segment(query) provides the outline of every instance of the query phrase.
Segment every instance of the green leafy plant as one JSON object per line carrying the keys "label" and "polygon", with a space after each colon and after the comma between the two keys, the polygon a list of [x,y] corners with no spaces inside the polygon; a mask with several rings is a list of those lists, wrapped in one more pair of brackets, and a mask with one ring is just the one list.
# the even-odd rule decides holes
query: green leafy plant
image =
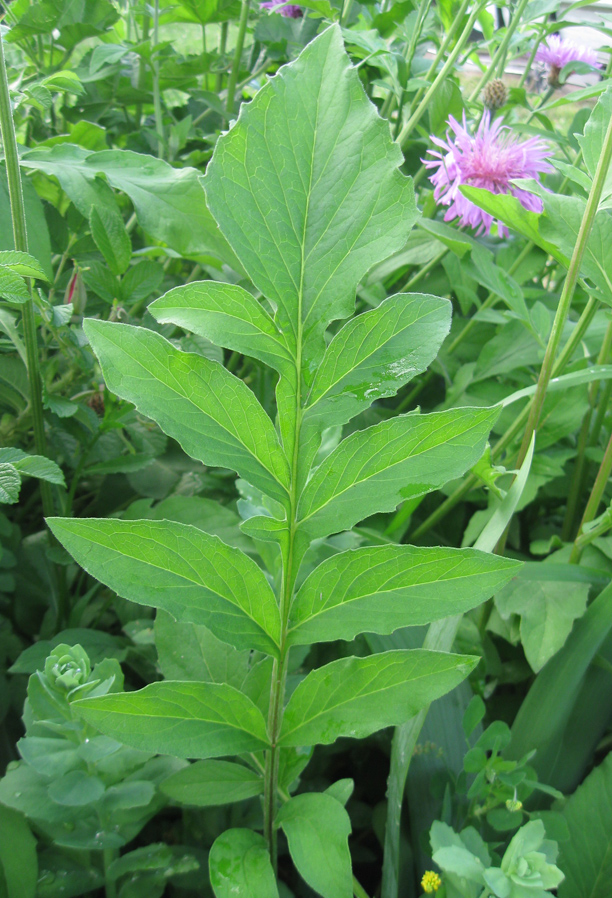
{"label": "green leafy plant", "polygon": [[491,595],[517,572],[518,563],[474,550],[373,545],[334,554],[327,538],[410,497],[421,496],[464,472],[481,458],[497,409],[473,408],[393,417],[328,444],[321,437],[363,413],[375,399],[391,395],[431,362],[450,325],[449,304],[430,295],[398,294],[327,334],[334,320],[351,316],[357,283],[368,269],[404,244],[416,217],[411,183],[397,171],[402,157],[366,97],[344,53],[338,28],[330,28],[313,41],[296,61],[265,86],[218,144],[204,181],[209,207],[261,298],[237,286],[206,281],[174,289],[148,308],[159,322],[170,321],[231,350],[249,355],[277,371],[277,429],[248,387],[217,363],[180,350],[152,331],[91,320],[84,325],[110,388],[154,420],[196,460],[238,471],[252,502],[242,528],[260,547],[266,570],[239,550],[194,527],[166,521],[50,520],[54,534],[87,571],[125,597],[170,613],[177,621],[205,626],[222,642],[263,656],[239,689],[227,682],[164,681],[132,693],[90,697],[72,704],[88,723],[138,749],[202,760],[237,755],[237,761],[197,768],[205,783],[219,774],[253,792],[257,775],[263,795],[263,837],[240,828],[224,833],[210,851],[211,881],[216,894],[275,895],[276,831],[283,829],[296,869],[318,893],[334,898],[352,894],[348,818],[337,794],[288,794],[294,775],[281,774],[301,747],[330,743],[342,736],[359,738],[405,720],[462,681],[478,659],[420,649],[342,658],[311,671],[287,692],[291,648],[339,639],[351,640],[362,631],[382,633],[462,613]]}
{"label": "green leafy plant", "polygon": [[[139,889],[161,896],[168,876],[197,868],[197,862],[179,849],[172,852],[165,846],[150,846],[146,859],[138,849],[118,857],[118,849],[130,842],[167,800],[158,787],[162,781],[180,770],[183,763],[174,758],[156,758],[149,752],[135,750],[101,734],[74,713],[74,702],[86,695],[90,697],[121,693],[124,679],[116,659],[106,659],[93,667],[81,646],[58,645],[47,658],[42,669],[30,676],[24,713],[25,735],[17,744],[22,760],[12,763],[0,783],[0,807],[25,816],[47,846],[40,858],[37,895],[60,896],[68,887],[72,895],[86,894],[105,884],[108,898],[117,895],[123,877],[140,880]],[[90,864],[90,851],[97,860]],[[133,894],[126,887],[120,894]],[[35,895],[28,884],[27,895]]]}

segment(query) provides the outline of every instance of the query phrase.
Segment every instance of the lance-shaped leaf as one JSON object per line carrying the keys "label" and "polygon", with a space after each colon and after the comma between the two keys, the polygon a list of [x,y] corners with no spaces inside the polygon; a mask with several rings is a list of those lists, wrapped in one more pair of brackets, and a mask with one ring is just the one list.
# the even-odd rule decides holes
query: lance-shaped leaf
{"label": "lance-shaped leaf", "polygon": [[417,215],[411,182],[398,172],[403,159],[399,146],[390,139],[389,127],[366,97],[358,75],[344,52],[340,28],[333,26],[314,39],[294,62],[283,67],[257,94],[251,103],[242,106],[237,123],[219,141],[203,182],[211,211],[254,284],[277,308],[277,321],[292,346],[300,346],[302,366],[312,372],[324,351],[323,333],[330,321],[352,315],[357,284],[371,266],[401,248]]}
{"label": "lance-shaped leaf", "polygon": [[226,684],[165,681],[152,683],[139,691],[113,694],[73,702],[71,707],[89,723],[101,732],[137,749],[184,758],[204,759],[260,750],[269,745],[265,721],[260,711],[246,695]]}
{"label": "lance-shaped leaf", "polygon": [[293,797],[281,807],[274,823],[283,829],[287,837],[291,857],[299,873],[308,884],[324,898],[353,898],[351,859],[348,844],[348,838],[351,832],[350,818],[341,803],[329,794],[308,793]]}
{"label": "lance-shaped leaf", "polygon": [[466,677],[478,662],[478,657],[421,650],[397,650],[362,658],[351,657],[338,660],[313,671],[299,684],[290,699],[283,717],[280,739],[281,746],[294,746],[331,743],[341,736],[362,738],[385,727],[404,723],[437,698],[451,690]]}
{"label": "lance-shaped leaf", "polygon": [[244,800],[262,794],[264,787],[262,775],[243,765],[226,761],[204,760],[193,763],[165,779],[160,787],[162,792],[174,800],[186,804],[200,807],[219,806]]}
{"label": "lance-shaped leaf", "polygon": [[279,894],[268,847],[264,838],[250,829],[237,828],[227,830],[214,842],[209,854],[209,865],[210,881],[216,898],[278,898]]}
{"label": "lance-shaped leaf", "polygon": [[192,526],[170,521],[53,518],[47,522],[58,539],[86,571],[123,597],[142,604],[164,609],[178,621],[205,625],[220,639],[240,649],[253,649],[276,655],[280,641],[280,615],[274,594],[263,572],[255,562],[238,549],[228,546],[218,538]]}
{"label": "lance-shaped leaf", "polygon": [[305,423],[317,422],[319,429],[335,424],[344,424],[376,400],[394,395],[400,388],[415,376],[425,370],[435,357],[450,328],[451,307],[448,301],[434,296],[414,294],[398,294],[387,299],[376,308],[354,318],[344,325],[332,340],[317,370],[307,398],[304,414]]}
{"label": "lance-shaped leaf", "polygon": [[284,337],[276,324],[258,300],[240,286],[209,281],[203,281],[176,287],[149,305],[148,310],[161,323],[172,322],[194,333],[205,337],[217,345],[257,358],[280,372],[295,368],[295,362],[289,351]]}
{"label": "lance-shaped leaf", "polygon": [[373,546],[336,554],[318,566],[302,585],[292,604],[289,637],[289,644],[307,644],[338,639],[352,640],[357,634],[366,631],[387,635],[400,627],[422,625],[449,616],[463,613],[479,604],[507,583],[522,567],[519,562],[470,549],[432,548],[405,546]]}
{"label": "lance-shaped leaf", "polygon": [[147,329],[90,319],[85,322],[85,332],[100,361],[107,386],[122,398],[132,402],[140,412],[156,421],[163,430],[178,441],[189,455],[209,465],[234,469],[245,479],[282,503],[287,497],[288,465],[271,420],[248,387],[219,364],[201,356],[180,351],[161,336]]}
{"label": "lance-shaped leaf", "polygon": [[391,511],[403,500],[424,494],[459,476],[476,463],[483,453],[488,435],[500,409],[464,408],[424,415],[412,414],[401,416],[355,433],[344,440],[319,466],[305,488],[298,509],[300,526],[312,539],[348,529],[373,513]]}

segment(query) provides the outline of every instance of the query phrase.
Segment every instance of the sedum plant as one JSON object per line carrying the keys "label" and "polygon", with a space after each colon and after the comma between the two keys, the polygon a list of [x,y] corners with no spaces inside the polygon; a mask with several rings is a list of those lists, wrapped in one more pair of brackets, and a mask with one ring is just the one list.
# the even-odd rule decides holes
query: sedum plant
{"label": "sedum plant", "polygon": [[[217,839],[210,853],[210,881],[217,896],[277,898],[277,831],[283,829],[294,865],[312,889],[327,898],[350,898],[353,889],[348,839],[350,828],[344,784],[325,793],[290,794],[312,746],[345,737],[361,738],[388,726],[401,724],[463,680],[478,662],[476,657],[417,649],[341,658],[288,681],[291,651],[368,632],[380,634],[466,612],[494,593],[516,573],[517,562],[471,550],[375,544],[344,550],[328,537],[350,530],[360,521],[438,488],[474,466],[481,457],[498,409],[470,408],[395,416],[340,438],[341,428],[377,401],[390,396],[429,365],[450,328],[450,303],[430,295],[398,294],[352,319],[357,285],[370,268],[403,246],[417,217],[411,181],[400,173],[401,153],[367,97],[343,49],[340,29],[332,26],[262,88],[218,143],[204,180],[209,207],[254,288],[206,281],[175,288],[149,306],[150,313],[275,370],[277,415],[274,423],[246,384],[217,362],[181,351],[154,331],[90,319],[84,326],[109,388],[154,420],[196,460],[238,472],[250,515],[241,526],[259,549],[259,560],[192,526],[164,520],[51,519],[53,533],[86,570],[124,597],[160,609],[182,624],[204,625],[221,643],[257,654],[241,681],[160,681],[135,692],[83,698],[72,706],[92,727],[135,748],[199,761],[184,774],[183,791],[198,790],[202,805],[262,795],[261,831],[231,828]],[[180,794],[181,774],[176,774],[170,794]]]}

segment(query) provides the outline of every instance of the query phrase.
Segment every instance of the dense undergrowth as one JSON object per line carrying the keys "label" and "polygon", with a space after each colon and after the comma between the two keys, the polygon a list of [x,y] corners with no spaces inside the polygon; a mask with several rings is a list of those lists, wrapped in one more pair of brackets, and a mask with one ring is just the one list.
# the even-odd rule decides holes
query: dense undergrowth
{"label": "dense undergrowth", "polygon": [[590,7],[590,47],[576,43],[583,3],[428,0],[267,3],[232,0],[177,0],[164,6],[128,0],[17,0],[2,5],[0,82],[0,738],[0,898],[213,898],[411,898],[424,892],[448,898],[608,898],[612,891],[612,586],[612,408],[612,90],[609,86],[611,22]]}

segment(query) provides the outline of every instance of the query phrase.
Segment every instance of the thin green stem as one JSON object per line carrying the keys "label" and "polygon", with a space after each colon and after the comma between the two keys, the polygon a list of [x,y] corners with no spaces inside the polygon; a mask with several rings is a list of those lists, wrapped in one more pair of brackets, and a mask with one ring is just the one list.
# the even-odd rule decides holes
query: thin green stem
{"label": "thin green stem", "polygon": [[508,46],[521,19],[529,0],[520,0],[519,4],[510,21],[503,39],[496,51],[490,64],[485,71],[470,97],[468,102],[474,102],[477,98],[481,91],[495,73],[498,68],[502,68],[501,73],[496,73],[499,78],[503,72],[503,64]]}
{"label": "thin green stem", "polygon": [[602,499],[612,471],[612,435],[611,435],[599,470],[580,524],[578,535],[575,542],[569,559],[570,563],[577,564],[580,560],[584,548],[579,543],[580,536],[586,524],[590,523],[595,517]]}
{"label": "thin green stem", "polygon": [[235,49],[232,66],[228,82],[226,108],[228,114],[233,113],[234,109],[236,87],[240,70],[240,66],[248,19],[250,0],[242,0],[237,39]]}
{"label": "thin green stem", "polygon": [[353,892],[354,898],[370,898],[366,892],[357,879],[353,875]]}
{"label": "thin green stem", "polygon": [[107,848],[103,850],[103,859],[105,888],[105,894],[106,898],[117,898],[117,887],[116,880],[110,877],[108,872],[111,865],[118,855],[117,849]]}
{"label": "thin green stem", "polygon": [[547,16],[545,16],[538,29],[538,35],[535,41],[529,57],[518,84],[518,88],[521,89],[524,85],[530,73],[537,51],[542,40],[543,40],[544,32],[546,26]]}
{"label": "thin green stem", "polygon": [[[471,473],[463,483],[459,485],[451,495],[410,534],[411,540],[415,540],[423,536],[439,523],[479,482],[478,478]],[[566,345],[557,360],[553,369],[553,377],[561,374],[581,341],[592,320],[598,305],[597,301],[590,298]],[[533,398],[519,414],[513,423],[491,450],[492,460],[496,460],[520,432],[528,418]]]}
{"label": "thin green stem", "polygon": [[[11,106],[2,37],[0,35],[0,132],[4,148],[15,250],[28,253],[27,228],[17,145]],[[28,278],[29,298],[22,306],[22,317],[26,352],[30,402],[34,435],[34,443],[37,454],[46,455],[46,438],[45,434],[38,343],[31,281]],[[54,503],[50,484],[41,479],[40,486],[44,516],[54,515]]]}
{"label": "thin green stem", "polygon": [[398,143],[403,146],[429,106],[433,98],[449,72],[454,66],[458,56],[462,51],[470,36],[475,22],[483,4],[481,0],[475,6],[469,17],[465,26],[447,60],[432,84],[427,91],[416,109],[402,129],[398,137]]}
{"label": "thin green stem", "polygon": [[[586,462],[586,450],[589,443],[589,439],[593,414],[600,384],[597,380],[590,385],[588,399],[588,410],[584,417],[578,441],[577,453],[563,525],[561,537],[564,541],[569,540],[574,530],[574,523],[579,500],[582,492]],[[606,363],[612,350],[612,320],[608,326],[596,364],[601,365]]]}
{"label": "thin green stem", "polygon": [[164,152],[165,140],[159,78],[159,64],[157,47],[159,42],[159,0],[155,0],[154,5],[153,27],[152,38],[153,42],[152,69],[154,111],[158,148],[158,157],[163,158]]}
{"label": "thin green stem", "polygon": [[612,155],[612,118],[606,130],[601,153],[568,269],[545,354],[536,390],[518,457],[517,467],[521,466],[526,456],[533,433],[538,425],[549,382],[552,376],[554,364],[580,272],[580,268],[586,245],[598,207]]}
{"label": "thin green stem", "polygon": [[354,3],[354,0],[344,0],[343,8],[341,15],[340,24],[342,27],[346,27],[350,17]]}
{"label": "thin green stem", "polygon": [[[229,23],[226,21],[221,24],[218,51],[220,60],[225,55],[226,51]],[[223,81],[223,71],[218,71],[216,78],[216,89],[217,93],[222,89]]]}
{"label": "thin green stem", "polygon": [[607,380],[603,389],[598,403],[594,421],[591,431],[589,442],[591,446],[597,445],[606,415],[610,410],[610,401],[612,394],[612,381]]}

